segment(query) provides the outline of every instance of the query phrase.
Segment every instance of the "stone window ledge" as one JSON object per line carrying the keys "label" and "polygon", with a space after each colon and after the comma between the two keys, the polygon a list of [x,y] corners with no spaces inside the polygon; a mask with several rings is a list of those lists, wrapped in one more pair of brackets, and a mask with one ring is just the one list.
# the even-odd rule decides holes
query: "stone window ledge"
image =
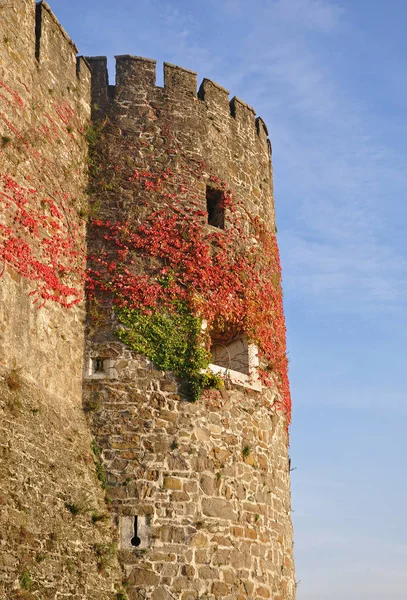
{"label": "stone window ledge", "polygon": [[89,357],[86,362],[85,367],[85,371],[84,375],[87,380],[97,380],[109,378],[114,378],[116,373],[115,368],[115,361],[111,359],[103,359],[103,371],[95,371],[95,357]]}
{"label": "stone window ledge", "polygon": [[219,375],[226,380],[230,381],[233,384],[242,386],[246,388],[251,389],[255,391],[262,391],[262,385],[260,380],[258,376],[257,370],[249,375],[223,367],[213,364],[209,364],[209,370],[213,373]]}

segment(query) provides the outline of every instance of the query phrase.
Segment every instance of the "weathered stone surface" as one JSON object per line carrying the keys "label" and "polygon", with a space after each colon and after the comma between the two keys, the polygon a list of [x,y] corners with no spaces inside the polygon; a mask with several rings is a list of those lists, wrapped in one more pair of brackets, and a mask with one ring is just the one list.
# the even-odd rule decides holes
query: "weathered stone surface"
{"label": "weathered stone surface", "polygon": [[137,586],[156,586],[159,582],[159,576],[152,571],[146,569],[140,568],[134,568],[131,572],[129,578],[129,583],[133,584]]}
{"label": "weathered stone surface", "polygon": [[[84,339],[84,304],[67,309],[50,300],[39,310],[30,295],[36,285],[2,263],[0,283],[0,449],[0,599],[7,600],[18,598],[50,600],[59,597],[71,600],[100,598],[113,600],[115,583],[121,585],[122,573],[114,553],[115,533],[110,523],[101,485],[96,476],[91,447],[91,437],[82,408],[82,374]],[[84,229],[87,205],[86,188],[87,145],[84,134],[90,118],[90,71],[82,60],[77,63],[75,47],[45,4],[36,7],[34,0],[8,0],[0,6],[0,177],[9,176],[21,187],[39,190],[40,197],[54,199],[57,205],[62,195],[67,194],[72,212],[65,216],[72,231]],[[2,196],[0,218],[4,226],[7,213]],[[24,588],[20,580],[24,573],[30,583],[30,590]],[[37,251],[39,242],[32,237],[33,251]],[[91,398],[93,407],[99,403],[98,398]],[[92,514],[101,519],[92,523]]]}
{"label": "weathered stone surface", "polygon": [[[89,414],[92,430],[97,439],[108,438],[103,457],[106,470],[122,482],[124,494],[112,496],[112,511],[120,514],[124,507],[139,516],[141,505],[150,504],[152,526],[151,547],[144,556],[149,573],[152,569],[158,578],[158,586],[165,586],[175,598],[254,598],[256,588],[261,595],[269,588],[287,600],[295,598],[294,568],[283,567],[285,558],[292,560],[292,543],[287,436],[284,417],[269,407],[274,391],[256,392],[232,385],[215,399],[203,398],[194,405],[184,401],[181,382],[146,363],[103,331],[95,333],[95,323],[90,323],[86,356],[111,356],[113,347],[122,349],[112,358],[109,382],[89,379],[85,384],[85,396],[92,390],[104,390],[101,408]],[[108,95],[105,86],[105,62],[99,58],[90,60],[93,72],[93,101],[99,105],[98,118],[109,117],[99,151],[108,153],[119,169],[127,164],[130,146],[137,146],[141,135],[147,136],[161,169],[172,168],[170,144],[182,147],[183,160],[193,172],[194,165],[202,161],[207,171],[226,183],[250,214],[264,217],[273,228],[274,218],[270,148],[265,127],[261,120],[255,122],[253,110],[236,98],[229,106],[228,93],[215,83],[205,80],[197,97],[194,90],[194,75],[178,67],[166,66],[164,89],[154,86],[154,62],[138,57],[118,57],[117,62],[117,85]],[[123,184],[103,198],[101,217],[140,219],[140,208],[131,191]],[[206,185],[199,180],[193,189],[204,213],[206,209]],[[138,152],[135,165],[136,169],[150,169],[149,156]],[[151,190],[149,200],[159,211],[163,197]],[[132,589],[149,597],[148,585],[134,581]],[[177,571],[164,557],[174,553],[177,557]],[[137,495],[125,482],[128,477],[137,481]],[[134,434],[140,436],[130,448],[122,448]],[[152,471],[158,474],[152,481],[146,474]],[[283,532],[283,544],[276,540]],[[127,459],[125,468],[118,462]]]}
{"label": "weathered stone surface", "polygon": [[215,582],[212,587],[212,591],[216,598],[221,597],[228,595],[229,591],[229,587],[227,584],[220,582]]}
{"label": "weathered stone surface", "polygon": [[[286,600],[294,598],[292,555],[292,535],[289,514],[289,472],[287,456],[287,434],[283,417],[270,415],[261,393],[248,392],[242,396],[239,390],[231,391],[228,406],[216,409],[223,435],[209,433],[207,416],[210,405],[204,398],[194,406],[180,398],[175,403],[170,392],[163,392],[163,401],[154,414],[151,428],[143,429],[145,414],[150,413],[151,399],[156,393],[153,385],[141,395],[137,395],[139,376],[124,388],[119,380],[111,380],[99,411],[88,414],[97,439],[111,439],[109,453],[104,453],[105,466],[122,484],[126,497],[113,499],[113,512],[126,510],[126,514],[149,514],[152,521],[151,548],[141,556],[149,561],[147,571],[154,572],[159,579],[157,587],[166,586],[177,599],[184,594],[216,596],[212,588],[213,583],[225,584],[228,589],[226,597],[236,600],[240,597],[254,598],[259,587],[259,598],[269,590]],[[128,397],[128,404],[134,396],[138,398],[138,409],[130,421],[124,413],[117,411],[108,396],[117,388]],[[136,459],[121,463],[119,457],[126,451],[118,441],[131,439],[134,434],[138,436],[135,447]],[[245,462],[241,450],[248,445],[256,462],[261,455],[267,460],[267,468],[256,468]],[[183,422],[182,429],[166,430],[169,422],[161,419],[161,411],[171,411],[176,416],[175,423]],[[258,452],[259,440],[264,433],[264,424],[270,421],[272,432],[266,451]],[[160,444],[168,448],[164,456],[152,440],[157,421],[168,423],[160,432]],[[227,465],[215,467],[211,458],[221,450],[231,453]],[[140,490],[147,489],[139,498],[134,496],[130,485],[123,485],[128,477],[139,482]],[[147,593],[150,587],[143,583],[134,583],[133,592]],[[122,555],[123,565],[136,565],[133,561]],[[197,439],[196,431],[206,429],[208,434]],[[89,381],[89,386],[103,388],[104,384]],[[156,372],[156,380],[166,379],[166,375]],[[216,593],[221,594],[227,589],[220,585]],[[123,347],[122,353],[127,356],[131,353]],[[176,556],[176,562],[169,561],[171,556]],[[254,418],[249,420],[249,409]],[[102,346],[111,344],[99,342]]]}
{"label": "weathered stone surface", "polygon": [[[283,416],[269,407],[273,391],[253,392],[232,385],[215,399],[205,398],[193,405],[184,400],[180,383],[119,343],[109,327],[100,328],[89,318],[93,331],[87,338],[86,361],[97,356],[109,365],[109,373],[98,380],[85,376],[84,403],[88,424],[81,409],[84,305],[67,310],[50,302],[37,311],[29,294],[33,286],[19,274],[6,266],[0,280],[0,599],[31,598],[78,600],[114,600],[124,575],[116,559],[117,530],[112,530],[109,513],[117,524],[122,516],[138,518],[139,531],[149,539],[145,549],[119,548],[118,557],[129,581],[128,600],[263,599],[294,600],[295,594],[291,523],[287,433]],[[0,80],[21,97],[25,109],[17,106],[15,97],[2,86],[0,111],[17,131],[17,135],[1,120],[0,169],[22,185],[40,187],[47,195],[68,193],[74,210],[71,225],[84,226],[87,149],[84,135],[90,116],[90,74],[83,60],[76,64],[76,50],[45,4],[39,8],[36,37],[34,0],[8,0],[1,9],[0,38],[3,44],[0,61]],[[264,217],[274,226],[270,145],[262,120],[255,122],[253,110],[236,98],[230,106],[227,91],[205,79],[197,96],[195,74],[172,65],[166,65],[164,88],[154,87],[154,61],[132,57],[119,57],[117,64],[117,88],[108,93],[104,59],[92,59],[93,101],[99,117],[108,116],[105,141],[117,166],[129,159],[121,139],[137,140],[141,130],[149,132],[152,146],[162,152],[163,167],[168,163],[166,130],[183,149],[191,167],[203,160],[209,171],[227,183],[251,215]],[[117,210],[136,211],[137,203],[127,190],[118,188],[103,197],[103,211],[119,217]],[[70,106],[75,114],[76,130],[57,121],[55,106]],[[27,570],[33,582],[33,593],[22,589],[19,580]],[[195,191],[205,211],[205,184]],[[107,506],[101,484],[106,479],[109,502]],[[241,455],[244,447],[251,448],[248,456]],[[101,462],[96,476],[94,460]]]}
{"label": "weathered stone surface", "polygon": [[182,483],[180,479],[173,477],[166,477],[164,480],[163,487],[167,489],[176,490],[181,490],[182,488]]}
{"label": "weathered stone surface", "polygon": [[215,491],[215,487],[216,481],[215,477],[211,475],[202,475],[201,479],[200,480],[200,487],[203,492],[208,495],[213,495]]}
{"label": "weathered stone surface", "polygon": [[167,590],[161,586],[157,587],[156,587],[151,596],[151,600],[169,600],[172,598],[171,597]]}
{"label": "weathered stone surface", "polygon": [[236,513],[233,509],[233,506],[226,500],[218,498],[213,498],[209,499],[205,498],[202,501],[202,510],[203,514],[212,517],[216,517],[220,519],[226,519],[232,521],[236,520]]}

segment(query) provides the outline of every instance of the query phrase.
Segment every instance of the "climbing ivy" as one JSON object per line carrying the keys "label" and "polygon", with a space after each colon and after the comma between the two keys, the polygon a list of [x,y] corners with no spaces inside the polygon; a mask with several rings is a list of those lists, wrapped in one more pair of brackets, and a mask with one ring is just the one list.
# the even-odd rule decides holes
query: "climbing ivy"
{"label": "climbing ivy", "polygon": [[210,354],[203,343],[202,334],[202,320],[192,315],[184,303],[178,302],[171,307],[151,314],[146,314],[140,310],[125,308],[116,308],[115,312],[122,326],[117,332],[120,339],[137,353],[142,354],[151,359],[158,368],[164,371],[171,371],[185,381],[189,398],[194,402],[198,399],[203,389],[212,388],[222,388],[223,380],[209,371]]}
{"label": "climbing ivy", "polygon": [[[88,258],[87,289],[89,300],[114,309],[122,326],[118,332],[120,339],[135,351],[148,357],[162,370],[173,372],[186,381],[191,399],[197,399],[203,389],[219,386],[219,378],[208,373],[209,349],[212,343],[226,345],[234,338],[243,334],[257,346],[260,363],[257,374],[265,387],[274,387],[278,393],[277,403],[285,412],[289,423],[291,403],[287,369],[285,326],[282,302],[280,261],[275,233],[260,217],[252,215],[219,178],[209,174],[204,163],[194,164],[181,160],[179,148],[170,145],[168,149],[169,159],[165,167],[149,153],[144,159],[152,164],[150,170],[141,170],[138,165],[142,162],[143,144],[128,145],[128,161],[104,165],[97,195],[108,200],[106,207],[101,209],[100,217],[91,221],[91,253]],[[224,229],[209,225],[201,190],[205,185],[222,191],[222,210],[227,211],[227,225]],[[111,206],[106,189],[114,184],[121,190],[120,197],[115,195],[117,207]],[[105,218],[113,215],[125,215],[127,220]],[[207,328],[201,330],[203,321]]]}
{"label": "climbing ivy", "polygon": [[[65,185],[49,194],[42,187],[44,169],[51,174],[53,166],[11,121],[14,114],[20,114],[26,107],[18,93],[0,82],[3,109],[0,119],[6,127],[6,139],[1,140],[0,155],[18,146],[40,178],[27,176],[24,184],[0,170],[0,205],[5,216],[0,225],[0,277],[7,267],[32,282],[32,293],[39,307],[50,301],[68,308],[81,302],[84,278],[90,302],[98,305],[103,317],[113,308],[120,324],[119,337],[135,351],[147,356],[161,369],[173,372],[187,382],[190,399],[196,399],[204,388],[220,386],[220,379],[208,372],[210,340],[226,344],[235,336],[243,334],[257,346],[260,363],[259,376],[263,384],[277,389],[279,403],[289,422],[291,405],[281,284],[281,270],[275,231],[261,218],[248,213],[244,199],[238,200],[222,181],[201,162],[196,162],[173,142],[169,131],[156,132],[165,143],[155,149],[151,143],[151,132],[141,130],[137,136],[126,136],[121,142],[121,157],[108,152],[109,139],[104,139],[105,120],[82,130],[73,109],[66,102],[52,103],[52,114],[46,113],[35,132],[50,144],[77,142],[84,135],[90,150],[89,163],[91,210],[75,212],[77,203],[65,192]],[[222,191],[222,208],[227,214],[227,226],[210,227],[202,193],[205,185]],[[88,230],[91,254],[86,257],[83,216],[91,217]],[[206,328],[203,333],[201,326],[205,320]]]}

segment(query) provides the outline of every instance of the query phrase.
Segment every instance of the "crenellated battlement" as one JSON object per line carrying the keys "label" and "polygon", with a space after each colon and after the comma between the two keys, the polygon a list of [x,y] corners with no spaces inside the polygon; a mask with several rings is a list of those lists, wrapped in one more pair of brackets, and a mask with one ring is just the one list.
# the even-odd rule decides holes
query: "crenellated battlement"
{"label": "crenellated battlement", "polygon": [[[254,109],[238,97],[229,98],[229,91],[214,81],[204,78],[198,87],[197,80],[197,73],[188,69],[167,62],[163,63],[164,85],[160,87],[156,85],[156,69],[157,61],[144,57],[129,55],[119,55],[115,57],[116,63],[115,85],[109,85],[106,57],[101,56],[89,57],[77,56],[78,49],[52,11],[48,3],[44,0],[37,3],[33,0],[11,0],[4,11],[8,19],[7,11],[19,13],[20,22],[23,11],[26,24],[26,37],[21,49],[40,71],[44,86],[48,86],[50,90],[77,82],[83,90],[85,97],[91,81],[92,89],[92,102],[97,108],[95,116],[99,116],[107,112],[112,103],[130,103],[151,96],[164,94],[169,104],[176,101],[178,109],[182,110],[183,103],[196,103],[201,117],[210,119],[216,127],[220,122],[230,120],[230,127],[242,135],[257,136],[264,146],[271,148],[267,129],[261,117],[257,117]],[[16,36],[16,48],[19,40]]]}
{"label": "crenellated battlement", "polygon": [[[116,55],[115,84],[110,86],[106,56],[82,57],[45,0],[0,0],[0,397],[0,494],[5,509],[0,511],[0,599],[64,597],[68,600],[139,598],[162,600],[269,598],[295,600],[287,426],[290,405],[284,353],[285,347],[275,229],[271,148],[267,126],[250,105],[207,77],[199,85],[196,72],[164,61],[164,85],[156,85],[156,60],[130,55]],[[121,334],[156,335],[156,322],[161,332],[152,344],[160,349],[157,355]],[[218,329],[224,331],[225,345],[219,343]],[[216,384],[199,398],[195,392]],[[204,358],[203,336],[211,355]],[[130,322],[118,319],[128,309]],[[160,363],[160,350],[171,361]],[[85,279],[90,293],[85,305]]]}
{"label": "crenellated battlement", "polygon": [[38,41],[38,45],[40,44],[40,40],[42,32],[45,28],[47,26],[47,22],[52,24],[52,28],[56,31],[58,31],[67,42],[68,45],[76,56],[78,50],[75,44],[71,39],[63,27],[59,22],[46,1],[42,0],[36,4],[36,38]]}
{"label": "crenellated battlement", "polygon": [[90,72],[89,67],[82,57],[77,58],[78,50],[76,46],[57,19],[47,2],[43,0],[35,5],[35,56],[38,62],[38,66],[46,72],[49,79],[57,81],[61,79],[74,81],[75,77],[82,83],[88,86],[90,81]]}
{"label": "crenellated battlement", "polygon": [[196,97],[197,83],[197,73],[188,69],[174,65],[170,63],[164,62],[164,89],[166,89],[168,93],[184,95],[185,94]]}
{"label": "crenellated battlement", "polygon": [[[86,101],[90,84],[90,70],[85,61],[77,58],[77,48],[55,16],[50,7],[44,0],[37,3],[33,0],[8,0],[6,4],[2,9],[2,16],[1,28],[4,32],[2,54],[10,54],[10,60],[16,61],[16,68],[14,73],[4,73],[9,81],[13,79],[18,82],[18,70],[26,73],[25,83],[29,88],[27,77],[31,80],[40,78],[39,84],[58,94],[68,87],[78,86],[83,97]],[[4,60],[0,64],[0,73],[2,73],[8,61]],[[23,85],[20,93],[25,94]]]}
{"label": "crenellated battlement", "polygon": [[129,55],[120,55],[115,57],[116,63],[115,86],[108,86],[107,57],[85,57],[92,69],[92,100],[98,106],[99,114],[105,113],[108,109],[111,100],[112,104],[121,103],[137,102],[149,96],[164,94],[169,103],[174,102],[179,110],[184,102],[189,103],[199,101],[200,106],[206,106],[208,118],[216,121],[229,119],[233,128],[233,123],[239,125],[240,133],[244,130],[246,135],[257,136],[267,147],[271,147],[268,138],[268,132],[262,117],[256,117],[255,109],[236,96],[229,100],[230,92],[218,83],[206,78],[197,87],[197,73],[191,70],[164,61],[163,67],[164,75],[164,87],[156,86],[156,71],[157,61],[152,59]]}

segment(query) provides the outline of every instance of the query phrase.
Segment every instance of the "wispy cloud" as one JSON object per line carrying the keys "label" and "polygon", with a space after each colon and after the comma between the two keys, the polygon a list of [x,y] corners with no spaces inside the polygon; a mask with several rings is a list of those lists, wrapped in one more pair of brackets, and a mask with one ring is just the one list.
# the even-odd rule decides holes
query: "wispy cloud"
{"label": "wispy cloud", "polygon": [[[396,248],[394,241],[383,238],[383,196],[390,191],[395,179],[407,190],[407,177],[402,175],[404,158],[386,146],[384,140],[374,135],[362,102],[350,89],[339,84],[334,62],[328,57],[330,36],[342,36],[357,35],[346,22],[346,14],[337,4],[322,0],[278,0],[271,4],[243,42],[240,68],[231,79],[234,86],[253,90],[250,101],[268,120],[276,157],[277,215],[281,214],[281,205],[289,199],[291,214],[295,211],[295,228],[279,231],[285,270],[285,285],[293,291],[301,290],[304,302],[322,301],[336,311],[380,310],[405,302],[407,284],[407,263],[404,257],[404,247]],[[324,33],[327,45],[327,54],[321,53],[321,47],[309,33],[309,29]],[[293,31],[288,37],[284,24],[289,21]],[[290,187],[279,188],[282,180],[290,183]]]}
{"label": "wispy cloud", "polygon": [[338,4],[321,0],[278,0],[272,3],[272,9],[276,17],[283,22],[305,27],[323,32],[329,32],[336,28],[344,10]]}
{"label": "wispy cloud", "polygon": [[[407,262],[402,255],[397,256],[392,249],[376,240],[358,240],[357,226],[353,226],[353,231],[356,239],[348,243],[341,243],[341,232],[334,239],[319,241],[307,239],[296,231],[283,231],[279,238],[286,257],[285,286],[295,293],[301,292],[305,297],[311,296],[320,308],[322,303],[331,310],[337,310],[348,312],[372,311],[382,309],[396,308],[405,302],[407,290]],[[333,306],[329,304],[329,300],[336,300]]]}

